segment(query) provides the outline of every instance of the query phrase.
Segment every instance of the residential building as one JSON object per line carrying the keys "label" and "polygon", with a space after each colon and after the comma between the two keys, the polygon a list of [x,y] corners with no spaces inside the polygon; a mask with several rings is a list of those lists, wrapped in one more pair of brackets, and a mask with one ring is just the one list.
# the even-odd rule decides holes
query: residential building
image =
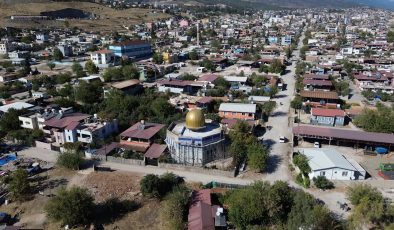
{"label": "residential building", "polygon": [[145,153],[154,142],[154,141],[161,129],[165,127],[164,125],[155,123],[148,123],[143,120],[139,121],[132,126],[120,134],[120,145],[127,149],[133,150],[139,152]]}
{"label": "residential building", "polygon": [[100,51],[93,52],[90,54],[90,58],[95,65],[100,68],[105,68],[115,64],[115,59],[113,51],[109,50],[98,50]]}
{"label": "residential building", "polygon": [[176,163],[195,166],[203,166],[210,162],[226,158],[225,143],[225,137],[222,129],[220,125],[215,123],[206,123],[204,115],[200,109],[192,109],[186,116],[186,122],[177,122],[173,123],[168,127],[165,141],[167,145],[172,158]]}
{"label": "residential building", "polygon": [[313,107],[337,108],[337,105],[339,98],[338,94],[336,92],[316,91],[311,91],[301,90],[300,95],[303,99],[305,105],[309,105]]}
{"label": "residential building", "polygon": [[309,159],[308,163],[312,171],[308,175],[310,179],[313,179],[314,177],[323,176],[330,180],[365,180],[366,172],[356,161],[347,159],[333,148],[319,148],[321,149],[313,148],[304,148],[299,150],[300,153],[305,155]]}
{"label": "residential building", "polygon": [[113,51],[114,55],[119,57],[138,58],[146,58],[151,56],[152,54],[152,47],[150,43],[146,41],[136,40],[132,41],[125,41],[120,43],[114,44],[109,46],[109,50]]}
{"label": "residential building", "polygon": [[110,91],[110,89],[113,89],[121,91],[125,94],[128,95],[136,95],[142,92],[143,88],[143,86],[141,85],[139,80],[135,79],[129,79],[131,80],[127,80],[119,82],[113,83],[109,88],[104,90],[104,97],[108,97],[107,96]]}
{"label": "residential building", "polygon": [[197,91],[203,88],[204,84],[203,82],[191,81],[184,80],[170,79],[164,79],[160,81],[158,81],[158,91],[161,92],[168,92],[180,94],[181,93],[189,94],[193,94],[197,93]]}
{"label": "residential building", "polygon": [[316,108],[312,108],[311,110],[311,114],[310,123],[316,125],[337,126],[344,126],[345,122],[345,111],[338,109],[332,109]]}
{"label": "residential building", "polygon": [[188,214],[188,230],[209,230],[222,229],[226,229],[227,225],[226,223],[226,219],[223,208],[217,205],[212,205],[211,194],[211,189],[204,189],[202,190],[193,192]]}
{"label": "residential building", "polygon": [[219,116],[222,118],[232,119],[251,120],[255,120],[256,116],[256,104],[252,104],[234,103],[221,103],[219,109]]}

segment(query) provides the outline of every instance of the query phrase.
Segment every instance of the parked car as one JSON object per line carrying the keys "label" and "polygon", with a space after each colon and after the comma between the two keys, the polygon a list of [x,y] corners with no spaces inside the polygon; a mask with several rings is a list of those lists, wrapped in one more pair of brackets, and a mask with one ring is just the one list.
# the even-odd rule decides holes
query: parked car
{"label": "parked car", "polygon": [[279,143],[285,143],[287,141],[286,137],[282,136],[280,136],[279,139]]}
{"label": "parked car", "polygon": [[320,143],[318,142],[314,142],[314,148],[320,148]]}
{"label": "parked car", "polygon": [[8,213],[2,212],[0,212],[0,224],[8,224],[10,221],[11,217]]}

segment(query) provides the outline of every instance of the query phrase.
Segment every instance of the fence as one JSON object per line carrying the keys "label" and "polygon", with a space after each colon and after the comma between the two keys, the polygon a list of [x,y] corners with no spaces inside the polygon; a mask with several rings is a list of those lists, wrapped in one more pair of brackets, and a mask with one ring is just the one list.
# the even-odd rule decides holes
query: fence
{"label": "fence", "polygon": [[139,165],[144,166],[145,164],[143,160],[130,159],[126,159],[118,157],[107,156],[106,159],[106,161],[116,163],[126,164],[133,165]]}
{"label": "fence", "polygon": [[206,174],[219,176],[234,177],[234,172],[232,171],[226,171],[215,169],[209,169],[192,166],[188,166],[175,164],[161,163],[160,164],[159,162],[158,167],[168,169],[186,171],[199,173]]}

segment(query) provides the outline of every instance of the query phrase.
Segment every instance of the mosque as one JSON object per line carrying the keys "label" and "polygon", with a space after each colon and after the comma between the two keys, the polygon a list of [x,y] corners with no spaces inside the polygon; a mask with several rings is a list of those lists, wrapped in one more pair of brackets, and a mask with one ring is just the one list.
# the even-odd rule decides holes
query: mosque
{"label": "mosque", "polygon": [[167,130],[166,141],[169,150],[172,158],[174,159],[176,163],[195,166],[203,166],[208,163],[219,159],[223,159],[226,157],[225,150],[225,139],[222,127],[218,124],[213,122],[209,123],[205,121],[205,117],[200,109],[193,109],[187,113],[185,122],[176,122],[171,124]]}

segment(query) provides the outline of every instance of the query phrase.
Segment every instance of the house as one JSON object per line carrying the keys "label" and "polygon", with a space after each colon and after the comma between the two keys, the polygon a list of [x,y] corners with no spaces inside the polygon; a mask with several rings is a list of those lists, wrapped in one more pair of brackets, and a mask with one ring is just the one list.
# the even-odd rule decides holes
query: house
{"label": "house", "polygon": [[300,153],[305,155],[309,159],[308,163],[311,169],[311,171],[308,176],[311,179],[318,176],[323,176],[330,180],[365,180],[366,172],[356,161],[347,159],[333,148],[304,148],[299,150]]}
{"label": "house", "polygon": [[14,102],[9,104],[1,106],[0,107],[0,112],[6,113],[11,109],[19,110],[24,109],[31,109],[35,106],[33,105],[28,103],[22,102]]}
{"label": "house", "polygon": [[317,90],[330,91],[333,87],[333,85],[331,81],[324,80],[308,79],[303,79],[303,83],[305,91],[306,90],[311,90],[309,91]]}
{"label": "house", "polygon": [[164,125],[155,123],[148,123],[143,120],[136,123],[132,126],[120,134],[120,144],[125,148],[139,152],[145,153],[152,144],[160,131],[162,129],[165,127]]}
{"label": "house", "polygon": [[93,117],[89,115],[85,114],[77,113],[71,113],[65,114],[59,111],[60,112],[57,116],[45,121],[44,124],[43,130],[45,134],[49,135],[51,140],[54,145],[61,145],[67,142],[77,142],[77,141],[88,144],[96,141],[101,140],[118,131],[118,124],[116,119],[109,121],[102,120],[95,115]]}
{"label": "house", "polygon": [[309,105],[313,107],[319,107],[336,108],[339,100],[339,96],[336,92],[316,91],[309,91],[303,90],[299,93],[305,103],[305,105]]}
{"label": "house", "polygon": [[158,82],[158,91],[161,92],[168,92],[181,94],[182,93],[190,94],[194,94],[204,86],[204,82],[190,81],[185,80],[169,79],[164,79]]}
{"label": "house", "polygon": [[316,125],[337,126],[344,126],[345,122],[345,111],[338,109],[332,109],[316,108],[312,108],[311,110],[311,114],[310,123]]}
{"label": "house", "polygon": [[256,114],[256,104],[252,104],[234,103],[221,103],[219,109],[219,116],[222,118],[234,119],[249,120],[255,120]]}
{"label": "house", "polygon": [[42,92],[36,91],[38,92],[33,92],[32,95],[33,98],[36,99],[41,98],[45,99],[48,98],[48,94],[46,92]]}
{"label": "house", "polygon": [[18,74],[16,73],[9,73],[3,72],[1,73],[0,74],[0,82],[5,83],[16,80],[18,78]]}
{"label": "house", "polygon": [[[112,89],[118,90],[123,92],[124,94],[129,95],[136,95],[140,93],[143,89],[143,86],[141,85],[139,80],[135,79],[129,79],[131,80],[127,80],[119,82],[114,83],[109,87]],[[107,89],[105,90],[104,91],[104,96],[105,98],[110,91]]]}
{"label": "house", "polygon": [[64,57],[68,57],[73,55],[73,53],[72,46],[71,46],[67,44],[62,44],[64,45],[59,45],[56,47],[60,50]]}
{"label": "house", "polygon": [[109,46],[109,50],[113,51],[114,55],[119,57],[123,57],[124,56],[130,58],[141,58],[150,57],[152,54],[152,46],[149,42],[140,40],[128,40],[130,41],[125,41],[120,43],[114,44]]}
{"label": "house", "polygon": [[211,189],[204,189],[202,190],[193,192],[188,214],[188,230],[209,230],[222,229],[226,229],[227,225],[226,223],[226,219],[223,208],[217,205],[212,205],[211,193]]}
{"label": "house", "polygon": [[90,54],[90,58],[95,65],[100,68],[104,68],[109,67],[109,66],[114,64],[114,55],[113,51],[109,50],[98,50],[100,51],[93,52]]}
{"label": "house", "polygon": [[252,96],[254,95],[248,97],[248,101],[253,104],[254,103],[263,104],[272,100],[271,99],[269,96]]}

